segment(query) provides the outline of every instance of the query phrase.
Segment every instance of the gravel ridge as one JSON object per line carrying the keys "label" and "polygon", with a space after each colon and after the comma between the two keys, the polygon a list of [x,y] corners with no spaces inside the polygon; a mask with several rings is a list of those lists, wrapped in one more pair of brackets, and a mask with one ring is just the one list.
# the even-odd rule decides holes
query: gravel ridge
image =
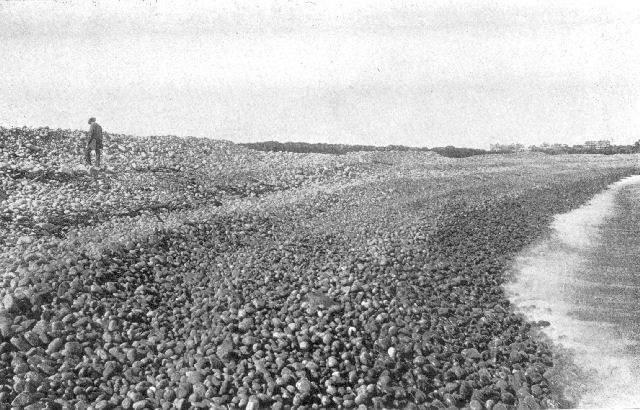
{"label": "gravel ridge", "polygon": [[93,175],[76,168],[73,148],[82,134],[66,130],[0,128],[0,173],[2,185],[0,230],[5,233],[0,262],[0,404],[20,408],[328,408],[546,408],[570,405],[553,384],[554,350],[536,331],[544,324],[529,323],[516,313],[502,290],[514,255],[544,235],[553,215],[579,206],[614,181],[638,172],[636,157],[494,157],[454,160],[427,153],[354,153],[342,156],[252,152],[227,142],[169,137],[143,138],[106,135],[107,170]]}

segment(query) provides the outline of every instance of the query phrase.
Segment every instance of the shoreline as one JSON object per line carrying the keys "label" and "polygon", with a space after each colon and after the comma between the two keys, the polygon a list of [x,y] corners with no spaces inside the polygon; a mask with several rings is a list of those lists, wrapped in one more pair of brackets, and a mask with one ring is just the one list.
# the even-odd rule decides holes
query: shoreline
{"label": "shoreline", "polygon": [[[614,333],[613,326],[606,323],[583,320],[571,313],[576,308],[571,301],[572,287],[581,282],[575,276],[585,269],[583,257],[595,247],[602,246],[600,228],[614,215],[617,195],[626,187],[640,184],[640,175],[626,177],[612,184],[581,206],[566,213],[554,215],[550,234],[524,251],[514,260],[512,268],[513,279],[504,285],[508,296],[519,312],[532,322],[544,322],[546,326],[540,328],[540,334],[555,350],[560,369],[553,375],[558,391],[564,391],[569,405],[581,407],[628,407],[637,403],[639,391],[633,392],[634,381],[639,375],[633,376],[632,363],[636,359],[623,353],[633,342],[624,340]],[[609,371],[621,372],[615,376],[618,380],[612,380]],[[581,309],[585,309],[589,302],[581,301]]]}

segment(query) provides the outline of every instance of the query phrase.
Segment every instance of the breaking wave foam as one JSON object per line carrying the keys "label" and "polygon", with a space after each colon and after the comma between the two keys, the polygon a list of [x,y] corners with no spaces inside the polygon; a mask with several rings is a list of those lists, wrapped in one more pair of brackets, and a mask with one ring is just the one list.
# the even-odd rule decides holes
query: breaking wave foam
{"label": "breaking wave foam", "polygon": [[638,342],[631,339],[614,324],[606,322],[579,319],[575,313],[578,308],[598,309],[597,302],[584,297],[574,290],[579,286],[599,286],[598,282],[585,281],[579,276],[589,261],[584,257],[597,246],[602,246],[600,228],[615,212],[616,195],[622,187],[640,183],[640,176],[633,176],[614,183],[580,208],[555,216],[552,225],[552,233],[549,238],[522,253],[516,260],[514,266],[514,281],[504,287],[514,305],[531,321],[547,321],[551,324],[542,330],[551,340],[570,351],[574,363],[585,372],[582,380],[573,380],[581,392],[577,405],[581,407],[636,407],[640,405],[640,361],[637,354]]}

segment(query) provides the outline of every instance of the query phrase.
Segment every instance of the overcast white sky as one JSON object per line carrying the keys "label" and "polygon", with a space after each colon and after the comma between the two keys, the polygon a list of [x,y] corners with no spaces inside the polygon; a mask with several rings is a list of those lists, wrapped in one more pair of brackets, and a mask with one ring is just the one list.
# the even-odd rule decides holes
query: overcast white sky
{"label": "overcast white sky", "polygon": [[631,143],[640,137],[640,4],[629,1],[384,1],[183,1],[134,1],[0,2],[0,125],[47,125],[55,127],[84,128],[87,116],[95,115],[106,130],[139,134],[200,135],[237,141],[284,140],[431,146],[452,145],[485,147],[498,141],[582,143],[585,139],[610,139],[617,143]]}

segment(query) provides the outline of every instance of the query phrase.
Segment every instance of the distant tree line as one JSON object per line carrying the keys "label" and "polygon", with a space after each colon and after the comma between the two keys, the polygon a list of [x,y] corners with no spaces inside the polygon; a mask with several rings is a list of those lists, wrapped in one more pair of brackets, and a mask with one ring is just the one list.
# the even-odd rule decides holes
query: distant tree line
{"label": "distant tree line", "polygon": [[601,154],[605,155],[622,154],[631,154],[640,153],[640,144],[638,143],[632,145],[612,145],[601,148],[591,148],[580,145],[555,148],[532,147],[529,149],[533,152],[543,152],[551,155],[568,154]]}
{"label": "distant tree line", "polygon": [[238,144],[248,148],[260,151],[273,152],[315,153],[342,155],[351,152],[364,151],[375,152],[402,151],[425,152],[432,151],[446,157],[459,158],[489,153],[485,150],[468,148],[460,148],[452,146],[430,148],[422,147],[412,147],[400,145],[388,145],[383,147],[379,146],[338,144],[294,142],[287,142],[283,143],[275,141],[264,141],[266,142],[244,143]]}
{"label": "distant tree line", "polygon": [[463,148],[451,146],[444,147],[435,147],[430,150],[446,157],[459,158],[468,157],[478,155],[483,155],[488,153],[488,151],[481,149],[467,148]]}
{"label": "distant tree line", "polygon": [[[290,142],[264,141],[266,142],[244,143],[238,144],[257,151],[275,152],[314,153],[341,155],[351,152],[363,151],[374,152],[402,151],[423,152],[431,151],[443,156],[453,158],[460,158],[488,154],[507,154],[513,151],[505,150],[489,150],[450,146],[429,148],[425,147],[413,147],[401,145],[374,146],[368,145],[333,144],[321,143]],[[640,140],[633,145],[614,145],[598,148],[589,147],[584,145],[577,145],[571,146],[558,144],[545,147],[530,146],[528,151],[535,152],[540,152],[552,155],[567,154],[600,154],[607,155],[640,153]]]}

